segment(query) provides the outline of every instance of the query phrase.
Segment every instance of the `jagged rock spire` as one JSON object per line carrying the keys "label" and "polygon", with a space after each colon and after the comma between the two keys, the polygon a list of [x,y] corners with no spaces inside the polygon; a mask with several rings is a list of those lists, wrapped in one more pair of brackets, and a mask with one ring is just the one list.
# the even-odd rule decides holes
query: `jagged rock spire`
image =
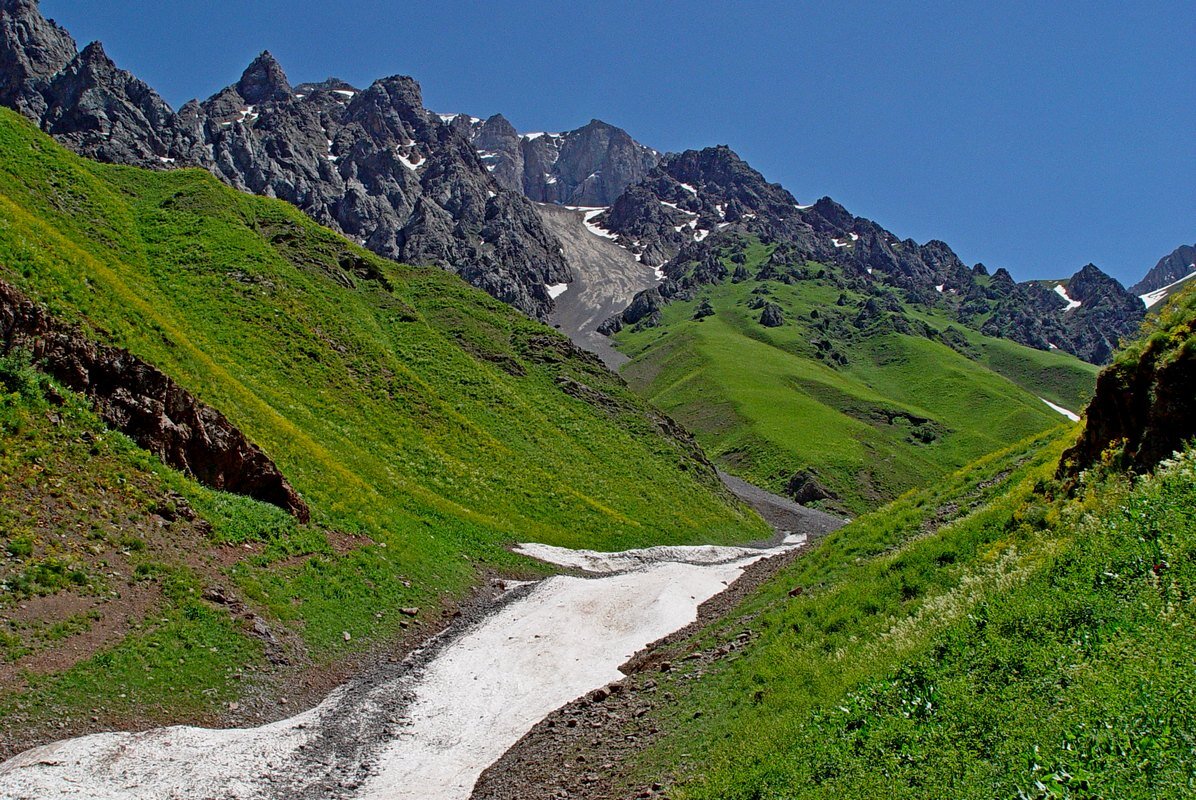
{"label": "jagged rock spire", "polygon": [[290,99],[293,95],[292,89],[280,64],[269,51],[263,51],[246,69],[236,85],[236,90],[247,103],[256,105],[267,101]]}

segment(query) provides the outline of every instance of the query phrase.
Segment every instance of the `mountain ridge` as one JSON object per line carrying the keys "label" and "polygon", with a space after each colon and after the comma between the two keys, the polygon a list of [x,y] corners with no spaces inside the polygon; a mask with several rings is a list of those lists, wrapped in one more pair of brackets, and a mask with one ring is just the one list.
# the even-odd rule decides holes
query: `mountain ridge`
{"label": "mountain ridge", "polygon": [[396,260],[451,269],[492,295],[539,319],[546,319],[553,305],[544,287],[571,279],[557,241],[544,229],[527,199],[495,182],[464,135],[423,108],[419,84],[404,75],[382,78],[364,90],[340,88],[348,84],[304,84],[310,93],[295,92],[278,62],[267,51],[258,56],[235,83],[204,101],[191,100],[175,112],[151,87],[115,65],[98,42],[77,51],[69,33],[42,17],[35,0],[6,0],[0,32],[1,103],[15,108],[76,152],[104,161],[160,169],[188,166],[204,168],[238,189],[289,200],[321,223],[342,232],[380,255]]}

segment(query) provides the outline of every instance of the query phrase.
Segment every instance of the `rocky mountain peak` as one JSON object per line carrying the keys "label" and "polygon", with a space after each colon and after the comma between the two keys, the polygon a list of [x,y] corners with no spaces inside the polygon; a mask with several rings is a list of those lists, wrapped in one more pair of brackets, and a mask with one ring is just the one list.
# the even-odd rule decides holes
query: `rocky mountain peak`
{"label": "rocky mountain peak", "polygon": [[36,0],[0,0],[0,102],[12,105],[23,92],[26,82],[50,77],[61,70],[75,57],[77,49],[75,41],[64,29],[41,15]]}
{"label": "rocky mountain peak", "polygon": [[1083,302],[1093,302],[1110,291],[1123,294],[1127,294],[1121,284],[1092,263],[1088,263],[1078,271],[1068,280],[1067,293],[1073,300]]}
{"label": "rocky mountain peak", "polygon": [[515,127],[500,113],[496,113],[481,123],[473,140],[474,145],[480,150],[498,150],[518,145],[519,135]]}
{"label": "rocky mountain peak", "polygon": [[290,100],[293,96],[293,91],[281,66],[269,51],[263,51],[245,70],[235,87],[237,92],[248,104],[255,105],[270,101]]}
{"label": "rocky mountain peak", "polygon": [[1131,292],[1137,295],[1143,295],[1160,290],[1196,272],[1196,245],[1181,245],[1176,250],[1160,259],[1152,269],[1145,275],[1143,279],[1130,288]]}
{"label": "rocky mountain peak", "polygon": [[522,193],[533,201],[576,206],[609,206],[628,186],[644,177],[660,161],[660,153],[635,141],[622,129],[595,118],[578,129],[559,133],[532,132],[522,134],[500,113],[484,121],[462,115],[444,116],[450,125],[468,136],[493,176],[502,186]]}

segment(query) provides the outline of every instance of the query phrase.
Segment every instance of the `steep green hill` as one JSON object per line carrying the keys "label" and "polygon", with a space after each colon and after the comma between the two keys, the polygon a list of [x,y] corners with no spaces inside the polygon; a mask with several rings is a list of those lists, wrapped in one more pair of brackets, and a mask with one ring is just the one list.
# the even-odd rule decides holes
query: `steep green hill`
{"label": "steep green hill", "polygon": [[1077,498],[1053,497],[1051,476],[1064,443],[1039,441],[1007,450],[947,479],[940,487],[915,493],[830,535],[814,552],[776,577],[725,621],[665,656],[680,667],[654,678],[670,699],[638,728],[668,732],[637,759],[634,784],[675,776],[668,796],[692,800],[796,800],[800,798],[1176,798],[1192,796],[1196,737],[1193,594],[1196,589],[1196,519],[1196,450],[1166,465],[1157,475],[1135,482],[1120,476],[1093,477]]}
{"label": "steep green hill", "polygon": [[[58,691],[106,675],[100,698],[129,706],[152,706],[193,679],[215,692],[205,703],[212,708],[249,650],[260,662],[264,645],[254,638],[212,644],[201,681],[194,662],[147,642],[171,624],[197,631],[219,605],[197,599],[205,584],[218,579],[306,657],[327,661],[381,633],[399,629],[399,607],[449,603],[493,569],[530,568],[503,548],[515,540],[609,549],[651,543],[747,540],[767,535],[763,522],[726,495],[696,449],[594,359],[572,349],[564,338],[440,271],[409,268],[383,260],[314,224],[288,204],[236,193],[201,171],[152,172],[89,162],[70,154],[11,112],[0,110],[0,277],[98,341],[126,348],[223,413],[271,457],[312,509],[306,527],[268,505],[209,491],[122,443],[102,470],[78,459],[84,441],[110,440],[75,399],[67,421],[22,380],[10,380],[5,423],[0,498],[5,549],[0,619],[11,676],[21,675],[21,654],[31,643],[15,610],[14,575],[43,574],[56,559],[66,565],[67,583],[24,580],[20,596],[71,597],[124,590],[142,578],[160,586],[156,599],[134,616],[170,612],[144,621],[65,671],[52,664],[4,685],[0,718],[18,708],[104,705],[80,692]],[[177,547],[144,542],[115,548],[122,558],[161,551],[161,567],[144,567],[137,579],[102,565],[126,526],[145,541],[146,516],[172,493],[200,514]],[[225,543],[246,544],[218,568],[188,563],[182,555]],[[93,523],[82,509],[68,526],[57,504],[65,491],[78,509],[112,506],[115,519]],[[134,694],[115,664],[163,689],[164,694]],[[192,574],[173,595],[162,575]],[[152,511],[168,529],[176,512]],[[7,373],[27,374],[14,353]],[[89,602],[61,600],[61,607],[87,607]]]}
{"label": "steep green hill", "polygon": [[[637,759],[633,784],[674,776],[669,797],[720,800],[824,798],[1190,798],[1196,783],[1196,604],[1196,447],[1188,420],[1195,391],[1196,295],[1195,291],[1177,298],[1101,375],[1078,446],[1061,455],[1077,436],[1050,432],[983,459],[828,535],[812,552],[781,572],[723,620],[656,657],[676,665],[652,685],[669,699],[626,734],[664,731]],[[1186,434],[1166,425],[1183,414]]]}
{"label": "steep green hill", "polygon": [[[797,273],[768,266],[771,249],[749,236],[726,244],[721,254],[731,280],[695,288],[692,298],[663,306],[658,318],[619,333],[615,341],[633,360],[621,371],[635,389],[692,429],[710,454],[727,469],[776,491],[799,490],[806,475],[833,496],[823,502],[858,514],[1024,437],[1067,421],[1042,400],[1077,410],[1091,393],[1097,368],[1064,354],[1043,352],[984,336],[942,315],[904,303],[898,290],[846,279],[835,268],[811,263]],[[806,487],[807,501],[822,492]],[[767,312],[775,326],[761,323]]]}

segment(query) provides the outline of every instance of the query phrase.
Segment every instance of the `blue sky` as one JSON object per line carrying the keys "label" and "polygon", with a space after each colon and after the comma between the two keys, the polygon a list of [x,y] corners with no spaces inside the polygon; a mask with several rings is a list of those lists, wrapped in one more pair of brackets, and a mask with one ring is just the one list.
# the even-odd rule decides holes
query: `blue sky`
{"label": "blue sky", "polygon": [[724,143],[805,202],[826,194],[905,237],[944,239],[968,262],[1007,267],[1019,279],[1066,276],[1091,260],[1129,285],[1177,245],[1196,242],[1196,6],[1187,2],[1084,3],[568,2],[427,2],[259,0],[189,2],[42,0],[42,11],[68,28],[81,45],[98,38],[117,62],[151,84],[176,108],[192,96],[205,97],[234,81],[258,51],[270,49],[295,83],[335,75],[360,86],[389,74],[410,74],[422,83],[426,105],[437,111],[505,115],[521,130],[564,130],[598,118],[625,128],[637,139],[665,152]]}

